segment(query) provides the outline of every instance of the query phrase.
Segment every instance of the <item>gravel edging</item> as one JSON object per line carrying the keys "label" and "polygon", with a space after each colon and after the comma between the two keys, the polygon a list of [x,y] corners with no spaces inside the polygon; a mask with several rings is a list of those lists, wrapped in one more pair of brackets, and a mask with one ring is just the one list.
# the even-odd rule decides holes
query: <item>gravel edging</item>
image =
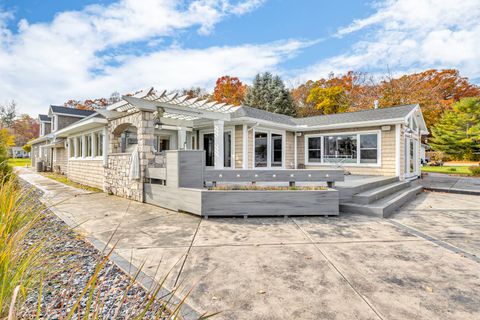
{"label": "gravel edging", "polygon": [[[93,237],[81,237],[71,229],[77,226],[74,222],[67,219],[54,207],[43,210],[44,214],[39,224],[34,227],[27,237],[27,242],[32,243],[47,236],[50,242],[45,249],[53,259],[52,265],[57,270],[44,281],[41,306],[42,310],[42,318],[55,319],[60,319],[64,318],[69,307],[81,291],[94,272],[97,262],[103,258],[106,244]],[[114,316],[118,304],[124,294],[125,290],[132,282],[133,276],[138,275],[136,280],[129,290],[119,314],[119,318],[126,318],[134,312],[143,310],[142,305],[148,300],[149,290],[159,284],[153,278],[147,275],[125,259],[114,252],[112,253],[99,275],[100,282],[96,290],[103,303],[102,317],[108,319]],[[34,290],[27,295],[25,303],[19,312],[22,318],[29,318],[35,315],[37,307],[38,290]],[[29,197],[35,206],[44,206],[40,199],[44,195],[42,191],[24,180],[19,179],[22,188],[28,189],[32,193]],[[183,304],[180,313],[180,317],[187,320],[200,318],[200,314],[186,304]],[[170,296],[171,292],[162,287],[157,297]],[[174,305],[181,301],[176,296],[172,296],[171,301]],[[85,297],[81,304],[82,310],[86,303]],[[147,314],[147,318],[153,318],[153,313]]]}

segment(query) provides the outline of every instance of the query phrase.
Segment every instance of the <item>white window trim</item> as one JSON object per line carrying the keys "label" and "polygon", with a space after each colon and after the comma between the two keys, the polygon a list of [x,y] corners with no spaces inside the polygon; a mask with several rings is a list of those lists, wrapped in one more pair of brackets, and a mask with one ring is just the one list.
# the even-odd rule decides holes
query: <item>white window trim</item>
{"label": "white window trim", "polygon": [[[226,132],[230,132],[231,136],[231,166],[229,167],[223,167],[226,169],[234,169],[235,167],[235,127],[233,126],[225,126],[224,129],[224,133]],[[198,143],[199,149],[197,150],[204,150],[204,145],[203,143],[205,134],[212,134],[214,133],[214,129],[202,129],[204,130],[199,130],[199,139]],[[207,168],[215,168],[212,166],[207,166]]]}
{"label": "white window trim", "polygon": [[[74,142],[74,153],[72,157],[70,154],[70,145],[68,146],[69,150],[69,160],[73,161],[98,160],[103,160],[104,156],[103,155],[99,156],[95,155],[96,153],[96,145],[94,137],[95,134],[104,134],[103,129],[95,129],[93,130],[87,131],[80,134],[73,135],[68,138],[69,144]],[[86,136],[91,134],[92,138],[91,149],[93,155],[88,157],[84,156],[86,152]],[[82,142],[82,148],[80,157],[74,156],[76,155],[78,146],[75,142],[77,138],[81,138]]]}
{"label": "white window trim", "polygon": [[[285,169],[286,149],[286,130],[278,130],[260,127],[254,127],[252,131],[253,131],[252,140],[252,159],[253,169],[257,170],[278,169]],[[267,133],[267,167],[255,167],[255,136],[256,132],[263,133]],[[282,137],[282,167],[271,167],[271,137],[272,133],[275,134],[280,134]]]}
{"label": "white window trim", "polygon": [[[332,133],[310,134],[306,134],[304,137],[304,153],[305,165],[310,166],[331,166],[335,164],[331,163],[325,163],[323,158],[324,152],[324,141],[323,137],[328,136],[351,135],[356,135],[357,139],[357,163],[342,163],[341,166],[346,167],[382,167],[382,161],[381,140],[382,142],[381,130],[369,130],[367,131],[349,131]],[[377,134],[377,158],[378,162],[374,164],[364,163],[360,163],[360,136],[365,134]],[[322,137],[321,142],[321,162],[308,162],[308,139],[312,137]]]}

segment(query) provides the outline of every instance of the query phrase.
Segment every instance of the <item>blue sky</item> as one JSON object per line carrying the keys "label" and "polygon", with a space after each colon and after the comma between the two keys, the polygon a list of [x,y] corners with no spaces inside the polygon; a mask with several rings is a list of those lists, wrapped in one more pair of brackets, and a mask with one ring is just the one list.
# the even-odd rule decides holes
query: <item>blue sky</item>
{"label": "blue sky", "polygon": [[150,85],[160,89],[170,89],[199,86],[211,89],[217,77],[227,74],[239,77],[248,84],[257,72],[270,71],[280,74],[290,87],[303,81],[327,76],[329,72],[342,73],[352,70],[369,72],[377,76],[384,75],[389,70],[395,75],[432,68],[458,68],[462,74],[476,82],[480,81],[480,8],[477,0],[464,0],[461,5],[452,0],[321,1],[311,0],[124,0],[110,1],[0,0],[0,74],[0,102],[15,99],[22,111],[34,114],[41,112],[50,104],[59,104],[71,98],[79,99],[106,96],[115,91],[122,93],[134,91]]}

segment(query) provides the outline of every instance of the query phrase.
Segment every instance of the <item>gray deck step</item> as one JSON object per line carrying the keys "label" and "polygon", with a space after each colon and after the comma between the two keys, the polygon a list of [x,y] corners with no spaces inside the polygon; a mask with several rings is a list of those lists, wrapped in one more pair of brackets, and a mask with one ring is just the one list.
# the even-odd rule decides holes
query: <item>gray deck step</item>
{"label": "gray deck step", "polygon": [[364,204],[369,204],[381,199],[396,192],[409,187],[411,183],[404,181],[398,181],[393,183],[392,183],[372,189],[353,195],[352,200],[353,203]]}
{"label": "gray deck step", "polygon": [[386,197],[376,201],[370,204],[346,203],[340,203],[340,211],[343,212],[353,213],[357,213],[375,216],[380,217],[387,217],[391,214],[397,209],[410,200],[414,199],[417,194],[423,190],[423,186],[410,186],[406,188],[398,191]]}

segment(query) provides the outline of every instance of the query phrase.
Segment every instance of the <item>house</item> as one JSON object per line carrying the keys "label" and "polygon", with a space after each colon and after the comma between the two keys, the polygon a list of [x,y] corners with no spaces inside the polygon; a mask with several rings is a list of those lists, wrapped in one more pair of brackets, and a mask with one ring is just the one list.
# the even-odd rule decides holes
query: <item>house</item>
{"label": "house", "polygon": [[9,157],[14,158],[28,158],[30,155],[30,153],[24,150],[23,149],[22,147],[12,146],[13,147],[9,147],[8,150]]}
{"label": "house", "polygon": [[35,166],[37,162],[41,161],[44,163],[45,167],[62,173],[66,173],[66,168],[68,159],[66,150],[64,140],[58,139],[55,133],[59,130],[69,126],[85,117],[94,113],[94,111],[77,109],[60,106],[51,105],[48,110],[48,114],[40,114],[38,118],[40,125],[40,137],[30,142],[32,147],[31,152],[31,162],[32,166]]}
{"label": "house", "polygon": [[[171,170],[160,170],[169,159],[165,154],[175,154],[179,162],[187,153],[197,160],[191,164],[203,175],[191,174],[196,179],[195,186],[200,188],[206,183],[206,177],[212,177],[214,184],[229,175],[234,182],[248,176],[251,182],[260,181],[260,175],[270,181],[277,181],[281,176],[288,180],[302,176],[303,181],[312,181],[314,175],[333,186],[334,176],[343,181],[343,172],[355,175],[394,177],[402,181],[420,176],[420,136],[428,133],[419,105],[405,105],[347,113],[300,118],[277,114],[246,106],[235,106],[160,92],[151,88],[132,96],[126,96],[120,101],[102,110],[90,111],[75,115],[76,121],[61,121],[61,117],[70,117],[81,110],[51,107],[48,115],[52,122],[52,132],[45,135],[47,143],[40,148],[52,151],[53,167],[61,167],[70,179],[86,185],[93,186],[113,194],[142,202],[148,200],[147,189],[153,184],[164,185]],[[199,152],[175,153],[171,150],[190,150]],[[176,171],[182,163],[171,160]],[[45,140],[41,137],[36,140],[40,144]],[[183,184],[175,179],[177,186]]]}

